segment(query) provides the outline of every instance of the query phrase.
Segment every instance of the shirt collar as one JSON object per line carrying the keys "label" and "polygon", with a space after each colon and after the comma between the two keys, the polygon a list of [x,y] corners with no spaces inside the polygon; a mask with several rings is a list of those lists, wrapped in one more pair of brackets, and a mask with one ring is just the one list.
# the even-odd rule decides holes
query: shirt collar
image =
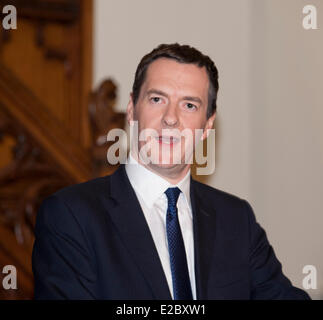
{"label": "shirt collar", "polygon": [[190,169],[187,173],[183,179],[175,185],[173,185],[165,179],[145,167],[138,162],[131,154],[131,152],[129,152],[128,160],[125,166],[126,172],[130,181],[130,182],[135,190],[141,197],[147,206],[148,208],[152,208],[153,205],[160,196],[170,187],[178,187],[182,192],[185,197],[187,204],[191,209],[190,192]]}

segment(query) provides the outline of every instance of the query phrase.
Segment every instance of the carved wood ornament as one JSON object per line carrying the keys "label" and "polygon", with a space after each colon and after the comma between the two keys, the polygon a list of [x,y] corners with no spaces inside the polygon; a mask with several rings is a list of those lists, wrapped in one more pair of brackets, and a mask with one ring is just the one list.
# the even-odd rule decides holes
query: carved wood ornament
{"label": "carved wood ornament", "polygon": [[[10,154],[10,158],[4,166],[0,167],[0,299],[29,299],[33,297],[33,280],[31,266],[31,252],[34,239],[33,232],[38,207],[44,198],[65,186],[91,179],[99,175],[112,173],[117,167],[107,164],[106,154],[109,143],[101,141],[111,128],[124,128],[125,114],[114,111],[116,96],[116,87],[112,80],[103,81],[97,90],[91,92],[92,80],[91,76],[92,54],[91,38],[92,30],[92,0],[41,0],[20,1],[16,0],[9,3],[16,6],[18,14],[18,29],[8,31],[0,30],[0,156]],[[18,290],[2,290],[1,285],[1,268],[9,263],[17,267]],[[3,142],[9,137],[13,144],[10,151],[5,151]],[[0,8],[7,2],[0,0]]]}

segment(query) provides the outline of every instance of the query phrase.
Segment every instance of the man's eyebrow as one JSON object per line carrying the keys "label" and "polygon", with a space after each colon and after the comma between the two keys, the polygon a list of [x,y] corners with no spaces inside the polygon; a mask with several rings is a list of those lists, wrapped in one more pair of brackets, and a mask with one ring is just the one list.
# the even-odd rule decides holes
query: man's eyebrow
{"label": "man's eyebrow", "polygon": [[167,93],[164,92],[160,90],[156,89],[151,89],[147,91],[146,95],[155,94],[160,95],[166,97],[168,97]]}
{"label": "man's eyebrow", "polygon": [[[168,97],[168,94],[160,90],[156,89],[149,89],[146,94],[148,95],[153,94],[162,95],[160,96]],[[202,104],[202,100],[198,97],[190,96],[185,96],[181,99],[184,100],[186,100],[196,102]]]}
{"label": "man's eyebrow", "polygon": [[184,99],[182,100],[186,100],[196,102],[202,104],[202,100],[198,97],[190,96],[186,96],[182,98]]}

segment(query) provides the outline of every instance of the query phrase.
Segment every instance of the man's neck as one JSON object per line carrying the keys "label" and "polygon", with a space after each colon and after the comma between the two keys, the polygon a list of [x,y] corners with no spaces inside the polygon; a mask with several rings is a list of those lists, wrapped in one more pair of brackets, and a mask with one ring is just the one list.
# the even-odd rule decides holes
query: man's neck
{"label": "man's neck", "polygon": [[131,156],[141,165],[145,167],[147,169],[158,175],[166,180],[170,183],[174,185],[178,184],[185,177],[187,173],[190,169],[190,164],[175,164],[174,166],[170,167],[162,167],[157,164],[149,163],[151,164],[146,164],[141,161],[136,153],[132,152],[131,151]]}

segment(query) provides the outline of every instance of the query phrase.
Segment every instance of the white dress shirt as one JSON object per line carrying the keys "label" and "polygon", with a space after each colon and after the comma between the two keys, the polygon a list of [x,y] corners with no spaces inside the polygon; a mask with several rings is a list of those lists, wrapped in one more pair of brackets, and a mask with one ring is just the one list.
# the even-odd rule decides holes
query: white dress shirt
{"label": "white dress shirt", "polygon": [[173,185],[158,175],[146,168],[135,160],[129,152],[128,160],[125,169],[131,184],[135,191],[151,233],[164,271],[172,297],[173,297],[173,289],[169,255],[168,249],[166,229],[166,215],[168,204],[167,196],[164,192],[170,187],[178,187],[181,191],[177,204],[179,221],[184,242],[193,299],[196,300],[195,268],[194,270],[194,249],[193,234],[192,213],[190,197],[190,170],[184,178],[177,184]]}

